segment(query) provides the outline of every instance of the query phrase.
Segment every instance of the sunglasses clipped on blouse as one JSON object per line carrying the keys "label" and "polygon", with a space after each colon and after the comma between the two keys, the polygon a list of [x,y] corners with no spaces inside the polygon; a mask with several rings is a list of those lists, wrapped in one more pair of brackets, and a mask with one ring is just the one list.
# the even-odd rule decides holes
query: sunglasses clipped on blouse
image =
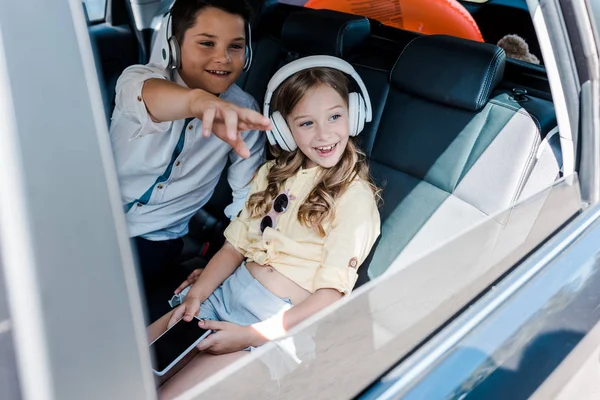
{"label": "sunglasses clipped on blouse", "polygon": [[260,223],[260,230],[263,234],[266,228],[275,228],[277,222],[278,216],[286,211],[290,205],[291,201],[295,199],[295,196],[289,196],[289,190],[284,191],[286,192],[281,193],[275,198],[273,202],[270,210],[268,214],[264,216]]}

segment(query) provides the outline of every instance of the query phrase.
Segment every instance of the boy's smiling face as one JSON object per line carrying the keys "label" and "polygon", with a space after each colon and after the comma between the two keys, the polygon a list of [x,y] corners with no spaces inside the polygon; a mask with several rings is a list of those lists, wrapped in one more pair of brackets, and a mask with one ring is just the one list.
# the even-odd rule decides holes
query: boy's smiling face
{"label": "boy's smiling face", "polygon": [[188,87],[202,89],[216,95],[221,94],[233,85],[242,72],[245,60],[245,22],[241,16],[232,14],[213,7],[207,7],[199,12],[194,25],[185,32],[183,40],[180,44],[182,61],[179,74]]}

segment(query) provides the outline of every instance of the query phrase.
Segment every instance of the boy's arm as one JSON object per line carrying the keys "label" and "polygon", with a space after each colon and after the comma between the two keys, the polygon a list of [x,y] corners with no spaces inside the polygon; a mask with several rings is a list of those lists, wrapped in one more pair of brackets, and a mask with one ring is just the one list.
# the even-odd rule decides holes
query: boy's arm
{"label": "boy's arm", "polygon": [[[246,110],[245,109],[220,99],[216,96],[201,89],[192,89],[181,86],[178,84],[164,79],[156,78],[145,79],[142,89],[142,97],[148,112],[153,121],[158,123],[162,122],[179,120],[192,117],[195,117],[202,120],[208,110],[211,106],[217,108],[230,105],[232,109]],[[204,127],[210,134],[210,128]]]}
{"label": "boy's arm", "polygon": [[270,120],[254,110],[237,106],[200,89],[189,89],[167,80],[157,69],[151,66],[131,66],[126,69],[118,80],[116,90],[116,108],[123,114],[139,118],[141,125],[147,117],[156,124],[161,122],[179,120],[190,117],[195,117],[202,121],[203,134],[206,138],[212,133],[227,143],[244,159],[251,155],[240,133],[247,130],[261,130],[270,129]]}
{"label": "boy's arm", "polygon": [[194,116],[192,109],[192,104],[196,101],[201,101],[202,97],[210,100],[213,96],[199,89],[191,89],[183,87],[178,84],[164,79],[154,78],[149,78],[143,83],[142,92],[142,97],[149,115],[153,121],[158,123],[162,122],[179,120]]}
{"label": "boy's arm", "polygon": [[195,117],[202,121],[202,135],[207,138],[212,132],[219,138],[230,145],[240,157],[246,158],[250,157],[250,152],[242,137],[241,132],[248,130],[264,130],[270,128],[270,120],[256,111],[247,108],[243,108],[223,100],[201,89],[190,89],[182,87],[175,83],[161,79],[148,79],[144,84],[142,91],[142,96],[151,117],[156,122],[177,120],[191,117]]}

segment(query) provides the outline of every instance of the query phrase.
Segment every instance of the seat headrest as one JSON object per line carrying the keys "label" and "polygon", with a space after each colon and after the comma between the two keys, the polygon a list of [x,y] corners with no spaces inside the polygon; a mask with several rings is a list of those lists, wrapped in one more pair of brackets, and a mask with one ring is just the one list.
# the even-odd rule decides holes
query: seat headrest
{"label": "seat headrest", "polygon": [[390,74],[390,79],[393,86],[408,93],[439,103],[474,111],[480,110],[487,102],[492,91],[501,80],[503,76],[506,56],[504,50],[497,46],[444,35],[419,36],[408,44],[398,58]]}
{"label": "seat headrest", "polygon": [[306,55],[315,55],[319,54],[336,56],[342,58],[350,54],[353,49],[364,42],[370,34],[370,24],[367,18],[328,10],[319,10],[308,9],[290,14],[283,26],[281,36],[283,45],[290,50]]}

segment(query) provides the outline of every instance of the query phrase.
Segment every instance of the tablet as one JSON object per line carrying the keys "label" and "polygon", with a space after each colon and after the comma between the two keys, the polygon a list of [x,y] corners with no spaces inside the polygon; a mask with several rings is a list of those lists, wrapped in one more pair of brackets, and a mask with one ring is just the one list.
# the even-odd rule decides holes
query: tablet
{"label": "tablet", "polygon": [[191,322],[185,322],[182,318],[178,321],[149,345],[152,358],[152,368],[154,373],[159,376],[163,376],[166,373],[174,366],[202,340],[212,332],[198,326],[199,319],[195,317]]}

